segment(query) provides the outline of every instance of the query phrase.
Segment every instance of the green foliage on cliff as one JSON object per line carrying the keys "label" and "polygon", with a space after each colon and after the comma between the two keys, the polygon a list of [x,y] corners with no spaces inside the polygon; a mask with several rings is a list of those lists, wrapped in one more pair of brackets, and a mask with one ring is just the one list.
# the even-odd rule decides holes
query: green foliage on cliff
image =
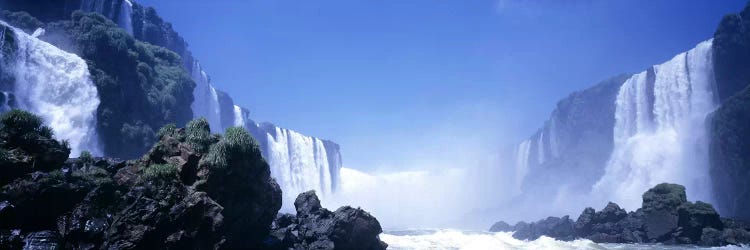
{"label": "green foliage on cliff", "polygon": [[642,207],[645,211],[666,210],[672,210],[676,208],[687,201],[685,187],[677,184],[661,183],[645,192],[642,197],[643,201]]}
{"label": "green foliage on cliff", "polygon": [[165,48],[137,41],[114,23],[103,16],[92,13],[73,12],[71,21],[65,21],[49,24],[47,34],[43,38],[60,47],[78,54],[87,61],[102,102],[97,112],[98,130],[104,142],[105,155],[123,158],[135,158],[147,150],[154,142],[156,135],[155,129],[169,123],[183,124],[193,117],[190,105],[193,101],[192,92],[195,85],[190,76],[182,67],[182,60],[179,55]]}
{"label": "green foliage on cliff", "polygon": [[204,164],[214,168],[221,169],[229,167],[234,163],[240,163],[244,164],[248,163],[243,161],[250,158],[260,158],[260,151],[257,143],[253,137],[242,127],[232,127],[227,129],[221,140],[211,146],[205,159]]}
{"label": "green foliage on cliff", "polygon": [[144,169],[141,176],[142,180],[149,181],[154,181],[165,180],[176,179],[178,174],[176,165],[169,163],[165,164],[155,164],[151,165]]}
{"label": "green foliage on cliff", "polygon": [[205,153],[207,152],[211,142],[211,135],[210,126],[208,122],[205,118],[199,118],[189,122],[186,127],[186,131],[187,135],[186,138],[187,142],[196,152],[201,153]]}
{"label": "green foliage on cliff", "polygon": [[13,12],[6,10],[0,10],[0,19],[15,27],[23,30],[28,33],[32,33],[36,29],[43,26],[43,23],[28,13],[23,11],[17,12]]}

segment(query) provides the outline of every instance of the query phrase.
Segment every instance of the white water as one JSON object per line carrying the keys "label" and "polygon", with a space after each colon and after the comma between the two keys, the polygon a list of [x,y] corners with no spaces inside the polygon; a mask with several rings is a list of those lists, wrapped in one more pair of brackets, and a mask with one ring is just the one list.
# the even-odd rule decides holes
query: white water
{"label": "white water", "polygon": [[690,246],[674,246],[631,244],[597,244],[587,240],[576,240],[568,242],[558,241],[548,237],[542,237],[533,241],[528,241],[518,240],[512,237],[512,233],[508,232],[488,233],[490,232],[475,232],[446,229],[439,230],[419,230],[397,231],[386,232],[380,235],[380,238],[389,245],[387,249],[398,250],[414,249],[419,250],[425,249],[436,250],[452,250],[456,249],[467,250],[504,250],[539,249],[606,250],[610,249],[615,250],[625,249],[634,250],[661,249],[714,249],[718,250],[747,249],[742,247],[732,246],[705,248]]}
{"label": "white water", "polygon": [[544,144],[544,131],[543,129],[540,133],[540,135],[537,143],[538,147],[537,155],[538,157],[538,164],[542,164],[545,160],[545,154],[544,149],[545,151]]}
{"label": "white water", "polygon": [[[32,112],[41,116],[47,125],[53,128],[56,139],[69,140],[71,148],[71,155],[76,156],[85,149],[95,155],[101,155],[96,132],[96,118],[95,113],[100,102],[97,90],[90,78],[89,70],[85,61],[76,55],[60,50],[52,45],[31,36],[18,29],[13,28],[17,38],[18,50],[11,66],[3,64],[3,68],[11,71],[16,80],[13,91],[19,108]],[[3,25],[10,26],[0,21]]]}
{"label": "white water", "polygon": [[243,127],[245,126],[245,117],[243,116],[241,107],[234,105],[234,126]]}
{"label": "white water", "polygon": [[128,34],[133,35],[132,16],[133,5],[131,1],[129,0],[123,0],[123,1],[120,6],[120,10],[118,18],[118,24],[121,28],[125,29]]}
{"label": "white water", "polygon": [[274,133],[266,133],[268,143],[267,147],[264,151],[268,162],[270,166],[272,175],[282,188],[284,201],[282,210],[289,212],[293,210],[293,203],[298,194],[310,190],[316,190],[317,194],[323,199],[328,197],[332,192],[334,184],[331,175],[331,166],[329,166],[328,156],[323,141],[317,138],[306,136],[294,131],[281,128],[275,127]]}
{"label": "white water", "polygon": [[549,145],[552,158],[555,158],[559,156],[558,142],[557,133],[557,125],[554,116],[550,119],[549,124]]}
{"label": "white water", "polygon": [[641,194],[654,185],[664,182],[678,183],[686,186],[688,196],[710,202],[710,184],[708,179],[707,134],[705,124],[705,118],[716,106],[712,91],[714,83],[711,56],[711,40],[698,44],[694,49],[676,56],[668,62],[654,67],[655,79],[651,83],[647,72],[636,74],[624,83],[619,92],[616,103],[614,138],[614,149],[603,176],[595,185],[593,190],[595,194],[611,199],[625,208],[630,210],[640,207]]}
{"label": "white water", "polygon": [[519,145],[516,150],[515,165],[515,175],[516,189],[517,187],[516,193],[521,193],[521,186],[523,181],[525,177],[528,172],[529,162],[529,155],[531,147],[532,142],[530,140],[526,140]]}
{"label": "white water", "polygon": [[192,77],[196,84],[193,94],[194,98],[191,108],[193,111],[193,117],[196,118],[202,117],[206,118],[211,126],[213,132],[222,131],[220,107],[216,90],[212,85],[208,76],[205,71],[203,71],[199,63],[195,60],[193,67]]}

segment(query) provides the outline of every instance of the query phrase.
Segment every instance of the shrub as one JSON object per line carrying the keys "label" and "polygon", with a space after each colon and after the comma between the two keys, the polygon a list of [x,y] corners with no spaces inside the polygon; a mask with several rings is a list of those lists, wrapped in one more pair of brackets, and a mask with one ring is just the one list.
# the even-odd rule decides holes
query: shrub
{"label": "shrub", "polygon": [[208,121],[204,118],[200,118],[193,120],[188,123],[186,129],[187,136],[186,141],[196,152],[201,153],[206,153],[211,143],[211,136],[210,127]]}
{"label": "shrub", "polygon": [[34,133],[46,138],[52,138],[53,132],[51,128],[44,125],[42,118],[29,112],[17,109],[14,109],[5,113],[0,116],[0,130],[10,135],[23,136],[30,133]]}
{"label": "shrub", "polygon": [[82,151],[79,157],[79,159],[81,162],[88,163],[93,163],[94,161],[92,154],[88,151]]}
{"label": "shrub", "polygon": [[162,127],[157,133],[157,138],[161,139],[162,138],[165,136],[169,135],[170,136],[174,136],[176,132],[177,129],[176,124],[172,123],[171,123]]}
{"label": "shrub", "polygon": [[208,164],[212,168],[220,169],[228,167],[233,162],[240,161],[248,157],[259,156],[259,148],[253,137],[242,127],[231,127],[226,130],[225,134],[221,140],[210,147],[208,154],[204,160],[204,164]]}
{"label": "shrub", "polygon": [[144,169],[141,178],[145,181],[154,181],[163,180],[176,179],[178,175],[177,170],[177,166],[174,164],[169,163],[165,164],[153,164]]}

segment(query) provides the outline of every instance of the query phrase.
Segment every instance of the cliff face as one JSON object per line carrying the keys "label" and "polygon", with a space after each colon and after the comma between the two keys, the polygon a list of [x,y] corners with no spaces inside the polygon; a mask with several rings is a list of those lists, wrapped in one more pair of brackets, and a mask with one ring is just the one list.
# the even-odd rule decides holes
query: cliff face
{"label": "cliff face", "polygon": [[587,191],[598,179],[603,173],[603,168],[612,150],[613,144],[613,133],[615,105],[614,101],[620,87],[629,76],[621,75],[603,81],[588,89],[573,93],[558,102],[557,106],[543,126],[531,137],[516,149],[516,156],[515,167],[518,172],[526,172],[517,176],[522,183],[521,188],[522,193],[535,194],[545,193],[553,195],[563,187],[568,188]]}
{"label": "cliff face", "polygon": [[745,219],[750,219],[750,186],[747,182],[750,172],[750,90],[747,86],[750,82],[750,29],[750,5],[739,13],[725,16],[721,22],[714,35],[715,71],[719,95],[723,101],[721,105],[709,118],[711,137],[710,149],[711,165],[711,175],[716,201],[717,209],[725,215]]}

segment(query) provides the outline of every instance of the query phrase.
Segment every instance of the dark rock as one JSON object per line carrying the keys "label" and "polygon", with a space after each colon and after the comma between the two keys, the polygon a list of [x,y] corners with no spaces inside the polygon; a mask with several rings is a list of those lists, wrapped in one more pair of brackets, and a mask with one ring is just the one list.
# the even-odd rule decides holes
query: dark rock
{"label": "dark rock", "polygon": [[490,227],[489,231],[492,232],[508,232],[513,231],[513,227],[507,223],[503,221],[498,221]]}
{"label": "dark rock", "polygon": [[560,240],[573,240],[576,236],[573,225],[573,221],[567,216],[561,218],[555,217],[550,217],[530,224],[520,223],[515,226],[516,231],[513,235],[514,238],[525,240],[534,240],[542,236],[546,236]]}
{"label": "dark rock", "polygon": [[24,238],[21,234],[20,230],[0,230],[0,249],[21,249],[24,244]]}
{"label": "dark rock", "polygon": [[309,191],[298,195],[294,205],[298,212],[296,218],[286,215],[278,216],[270,237],[265,242],[265,247],[272,249],[367,249],[371,250],[380,249],[386,249],[387,245],[378,239],[382,229],[376,218],[361,209],[344,206],[333,212],[321,207],[320,202],[314,191]]}
{"label": "dark rock", "polygon": [[13,206],[10,202],[6,201],[0,201],[0,229],[11,229],[15,227],[17,222],[16,221],[16,217],[15,206]]}
{"label": "dark rock", "polygon": [[661,242],[670,238],[672,233],[678,228],[678,207],[687,201],[685,189],[682,185],[662,183],[650,189],[643,194],[643,203],[642,207],[644,218],[645,232],[650,241]]}
{"label": "dark rock", "polygon": [[699,201],[695,203],[687,202],[681,205],[678,210],[679,220],[678,224],[682,229],[681,237],[685,237],[689,239],[691,243],[701,241],[702,237],[701,235],[705,228],[711,228],[719,230],[724,229],[724,225],[719,215],[710,204]]}
{"label": "dark rock", "polygon": [[719,230],[712,228],[706,228],[702,229],[700,241],[698,243],[699,245],[704,246],[721,246],[725,244],[723,234],[723,232]]}
{"label": "dark rock", "polygon": [[315,213],[319,211],[322,207],[318,198],[314,190],[312,190],[299,194],[294,203],[298,216],[307,216]]}
{"label": "dark rock", "polygon": [[54,250],[61,249],[59,239],[59,235],[52,231],[40,231],[38,232],[33,232],[28,234],[25,239],[23,249],[26,250]]}

